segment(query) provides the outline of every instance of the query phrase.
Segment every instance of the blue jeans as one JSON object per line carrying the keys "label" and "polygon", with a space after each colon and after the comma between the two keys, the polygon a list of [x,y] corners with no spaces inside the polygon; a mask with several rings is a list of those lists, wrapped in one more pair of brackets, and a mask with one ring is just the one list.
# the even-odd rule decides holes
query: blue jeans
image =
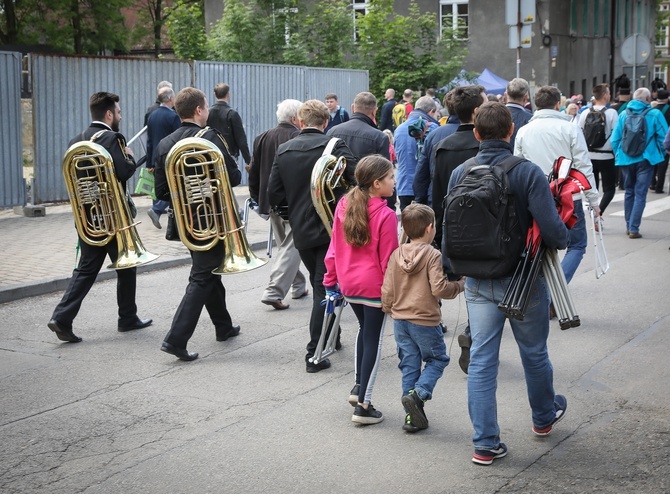
{"label": "blue jeans", "polygon": [[581,200],[574,200],[574,209],[577,217],[577,221],[573,227],[569,230],[569,238],[567,251],[562,262],[562,267],[568,284],[573,277],[585,253],[588,241],[586,228],[584,211]]}
{"label": "blue jeans", "polygon": [[[436,383],[443,374],[444,370],[449,363],[450,359],[446,352],[446,347],[442,330],[439,326],[420,326],[404,320],[394,320],[394,330],[398,356],[400,360],[398,366],[402,373],[402,380],[403,396],[408,394],[413,388],[422,400],[430,400]],[[426,363],[422,372],[422,362]]]}
{"label": "blue jeans", "polygon": [[624,206],[627,229],[630,233],[638,233],[641,222],[643,212],[646,205],[646,196],[654,174],[654,167],[646,160],[643,161],[629,165],[620,167],[624,178],[625,187]]}
{"label": "blue jeans", "polygon": [[[510,278],[492,279],[479,279],[467,277],[465,288],[465,296],[468,310],[472,341],[468,371],[468,405],[470,417],[475,431],[473,441],[476,449],[495,449],[500,444],[500,430],[498,425],[496,393],[500,343],[506,319],[497,306],[501,300],[509,283]],[[513,334],[518,346],[525,375],[527,392],[532,412],[532,423],[539,427],[547,426],[555,418],[553,378],[553,370],[549,357],[546,343],[549,332],[549,295],[544,279],[540,274],[532,289],[526,315],[523,321],[510,320]]]}
{"label": "blue jeans", "polygon": [[154,200],[153,203],[152,208],[159,216],[166,213],[166,208],[171,204],[167,201],[161,200]]}

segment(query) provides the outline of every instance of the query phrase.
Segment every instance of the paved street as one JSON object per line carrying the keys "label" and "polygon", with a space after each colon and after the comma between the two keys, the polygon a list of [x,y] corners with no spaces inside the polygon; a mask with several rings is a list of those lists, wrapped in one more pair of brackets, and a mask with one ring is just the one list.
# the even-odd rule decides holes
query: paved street
{"label": "paved street", "polygon": [[[357,490],[372,493],[610,493],[670,493],[670,306],[667,302],[670,285],[670,211],[654,202],[667,200],[667,195],[649,195],[649,214],[641,225],[642,239],[630,240],[624,234],[622,195],[618,194],[605,219],[605,239],[611,270],[596,281],[591,246],[571,285],[583,326],[562,332],[554,319],[549,344],[557,391],[568,398],[568,413],[548,438],[534,437],[518,351],[509,330],[503,338],[498,386],[498,412],[502,438],[510,454],[489,467],[474,466],[466,394],[467,377],[456,364],[460,351],[454,338],[466,320],[463,296],[443,304],[447,347],[452,359],[426,408],[431,428],[411,436],[400,430],[404,417],[392,324],[386,324],[382,361],[372,401],[386,416],[383,423],[366,427],[353,425],[347,398],[353,382],[354,316],[348,309],[343,318],[343,349],[331,358],[332,368],[316,374],[305,374],[304,355],[311,300],[287,300],[292,308],[279,312],[259,302],[270,268],[224,277],[230,311],[243,330],[238,337],[221,343],[215,340],[213,326],[204,313],[188,348],[201,354],[196,362],[182,362],[158,350],[188,281],[187,255],[180,244],[166,242],[145,220],[139,232],[148,250],[180,262],[138,274],[138,315],[155,319],[152,327],[129,333],[116,332],[115,279],[96,282],[75,322],[74,332],[85,340],[78,344],[62,344],[45,325],[63,292],[20,298],[17,294],[48,292],[49,283],[68,277],[74,263],[74,233],[68,212],[48,213],[45,218],[20,218],[0,213],[1,283],[7,302],[0,305],[0,490],[2,494],[32,493],[339,493]],[[267,226],[256,217],[250,227],[249,242],[263,246]],[[32,228],[40,220],[49,234],[15,240],[23,228]],[[31,279],[8,280],[5,273],[32,269],[40,271]],[[65,243],[71,251],[63,261],[58,247]],[[47,226],[57,213],[62,226]],[[146,219],[146,203],[140,203],[140,219]]]}

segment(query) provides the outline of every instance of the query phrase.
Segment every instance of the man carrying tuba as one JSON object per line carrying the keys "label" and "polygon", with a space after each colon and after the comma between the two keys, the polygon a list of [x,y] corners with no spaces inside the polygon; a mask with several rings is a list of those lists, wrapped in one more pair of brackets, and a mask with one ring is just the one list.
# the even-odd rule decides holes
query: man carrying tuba
{"label": "man carrying tuba", "polygon": [[[313,293],[313,304],[310,321],[310,339],[307,346],[306,363],[306,372],[313,373],[330,367],[329,359],[325,359],[316,364],[308,361],[314,354],[322,329],[325,309],[320,305],[325,296],[323,278],[326,271],[324,259],[330,243],[330,236],[327,228],[314,207],[310,193],[312,173],[315,164],[322,156],[326,147],[331,139],[323,133],[330,120],[330,112],[323,102],[316,100],[309,100],[302,105],[298,111],[298,117],[301,130],[299,135],[279,146],[271,172],[268,184],[268,198],[272,207],[287,206],[289,223],[294,233],[294,243],[300,254],[302,260],[309,272]],[[330,153],[337,158],[342,157],[347,161],[343,179],[349,184],[355,183],[354,172],[357,161],[343,140],[339,140]]]}
{"label": "man carrying tuba", "polygon": [[[189,247],[193,262],[186,291],[174,317],[171,327],[163,342],[161,350],[187,362],[197,358],[199,353],[186,351],[187,344],[195,329],[204,305],[215,327],[217,341],[224,341],[239,334],[240,329],[239,325],[234,325],[226,306],[226,292],[220,276],[211,272],[222,264],[225,253],[224,242],[218,241],[206,250],[195,250]],[[213,129],[203,130],[208,118],[208,108],[205,94],[196,88],[186,87],[179,92],[175,100],[175,109],[182,122],[181,127],[163,139],[157,146],[155,160],[155,190],[157,199],[172,201],[166,174],[166,159],[171,150],[179,141],[196,135],[215,144],[223,155],[231,188],[241,182],[241,173],[228,151],[225,141],[220,133]],[[189,238],[191,245],[197,244],[198,240]]]}
{"label": "man carrying tuba", "polygon": [[[74,270],[62,299],[55,309],[48,326],[60,340],[75,343],[82,341],[72,330],[73,322],[85,297],[93,285],[107,254],[114,264],[119,254],[116,235],[104,245],[90,245],[78,231],[81,254],[78,266]],[[125,137],[119,132],[119,124],[122,118],[119,103],[119,95],[107,92],[96,92],[90,98],[89,104],[92,122],[85,131],[71,140],[69,146],[82,141],[87,141],[97,134],[95,142],[107,150],[111,156],[116,177],[106,177],[112,180],[118,179],[124,192],[126,187],[126,182],[137,171],[131,148],[126,147]],[[144,328],[152,324],[152,319],[141,320],[137,315],[137,307],[135,303],[136,287],[136,267],[116,270],[117,276],[118,329],[121,332]]]}

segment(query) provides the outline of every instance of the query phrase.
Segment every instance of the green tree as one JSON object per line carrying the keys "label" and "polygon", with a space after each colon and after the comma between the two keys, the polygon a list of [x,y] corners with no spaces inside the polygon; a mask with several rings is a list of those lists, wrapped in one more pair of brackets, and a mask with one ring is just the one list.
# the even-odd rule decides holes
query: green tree
{"label": "green tree", "polygon": [[222,17],[210,31],[208,38],[208,51],[210,58],[223,61],[239,62],[278,63],[335,67],[344,67],[353,45],[353,20],[348,0],[322,0],[318,1],[298,0],[226,0]]}
{"label": "green tree", "polygon": [[156,57],[159,57],[165,42],[164,35],[165,13],[164,8],[165,4],[165,0],[139,0],[135,2],[135,11],[137,15],[137,21],[132,30],[131,39],[133,45],[140,45],[146,48],[152,48]]}
{"label": "green tree", "polygon": [[299,22],[294,22],[291,26],[291,33],[288,44],[285,49],[284,58],[285,63],[325,67],[345,67],[349,65],[354,45],[354,26],[351,8],[351,2],[346,0],[322,0],[317,2],[303,1],[298,4],[299,16]]}
{"label": "green tree", "polygon": [[264,30],[268,28],[268,21],[266,17],[260,15],[256,3],[239,0],[225,0],[224,9],[222,16],[211,29],[207,38],[207,46],[209,58],[217,61],[240,62],[263,62],[267,60],[266,46],[263,42]]}
{"label": "green tree", "polygon": [[406,17],[395,13],[392,0],[369,0],[367,14],[357,18],[356,23],[359,39],[357,65],[361,68],[368,69],[370,74],[370,89],[374,94],[381,95],[387,87],[422,89],[430,87],[439,87],[454,77],[460,69],[467,50],[462,42],[456,39],[451,31],[445,30],[440,40],[437,22],[432,14],[422,14],[414,1],[410,2],[409,13]]}
{"label": "green tree", "polygon": [[196,60],[202,60],[206,59],[207,52],[206,45],[206,36],[204,22],[204,17],[201,6],[197,3],[190,2],[187,0],[177,0],[172,7],[165,9],[165,23],[168,31],[168,35],[176,57],[183,60],[195,59]]}
{"label": "green tree", "polygon": [[0,40],[5,43],[44,44],[58,51],[81,54],[96,54],[108,52],[127,52],[128,37],[121,9],[129,6],[132,0],[46,0],[0,0]]}

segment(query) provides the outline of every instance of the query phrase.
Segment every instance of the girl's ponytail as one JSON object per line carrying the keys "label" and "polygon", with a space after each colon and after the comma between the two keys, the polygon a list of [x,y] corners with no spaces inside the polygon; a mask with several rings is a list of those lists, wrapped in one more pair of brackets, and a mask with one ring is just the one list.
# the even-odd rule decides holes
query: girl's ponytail
{"label": "girl's ponytail", "polygon": [[392,163],[381,155],[370,155],[361,159],[356,166],[355,177],[358,185],[346,195],[347,204],[343,228],[346,243],[355,247],[362,247],[369,243],[371,238],[369,227],[368,201],[370,197],[369,189],[376,180],[381,180],[392,168]]}

